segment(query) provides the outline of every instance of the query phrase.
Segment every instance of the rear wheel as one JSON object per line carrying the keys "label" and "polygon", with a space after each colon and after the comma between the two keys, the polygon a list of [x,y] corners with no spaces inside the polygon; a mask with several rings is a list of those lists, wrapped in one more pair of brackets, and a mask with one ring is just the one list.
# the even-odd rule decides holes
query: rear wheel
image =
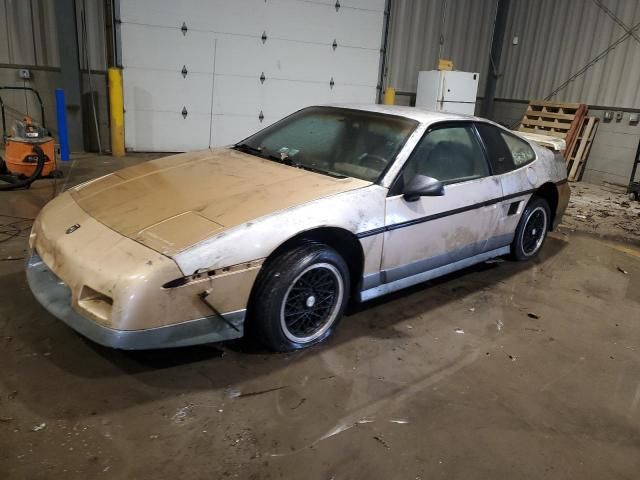
{"label": "rear wheel", "polygon": [[288,351],[307,347],[321,342],[332,333],[342,315],[348,299],[350,280],[348,267],[343,259],[336,251],[325,245],[314,243],[305,243],[285,253],[266,264],[257,281],[252,297],[248,321],[249,333],[268,348],[278,351]]}
{"label": "rear wheel", "polygon": [[523,261],[528,260],[536,255],[540,250],[547,235],[550,223],[550,209],[548,203],[544,198],[534,196],[525,209],[519,222],[511,248],[512,257],[519,261]]}

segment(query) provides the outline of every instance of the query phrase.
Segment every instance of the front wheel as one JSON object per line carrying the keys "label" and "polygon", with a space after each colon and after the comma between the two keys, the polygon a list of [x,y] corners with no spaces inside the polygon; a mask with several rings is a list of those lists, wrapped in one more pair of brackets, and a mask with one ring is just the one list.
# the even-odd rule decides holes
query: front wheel
{"label": "front wheel", "polygon": [[538,197],[533,197],[525,209],[519,222],[511,248],[511,253],[513,258],[519,261],[523,261],[528,260],[537,254],[540,250],[546,237],[550,223],[550,209],[548,203],[544,198]]}
{"label": "front wheel", "polygon": [[277,351],[288,351],[307,347],[323,341],[332,333],[342,315],[349,296],[350,284],[349,269],[342,257],[334,250],[326,245],[308,242],[296,247],[267,263],[257,279],[251,302],[248,321],[249,333],[268,348]]}

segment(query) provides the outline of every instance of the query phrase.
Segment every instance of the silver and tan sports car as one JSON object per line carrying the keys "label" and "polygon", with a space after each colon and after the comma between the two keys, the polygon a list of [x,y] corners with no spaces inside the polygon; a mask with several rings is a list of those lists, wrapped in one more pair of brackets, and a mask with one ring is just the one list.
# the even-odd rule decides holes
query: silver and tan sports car
{"label": "silver and tan sports car", "polygon": [[150,349],[221,341],[250,335],[274,350],[283,351],[310,346],[324,340],[333,332],[349,300],[364,301],[507,253],[517,260],[528,260],[540,250],[547,234],[560,220],[570,197],[563,156],[481,118],[378,105],[367,107],[320,106],[303,109],[230,147],[177,155],[141,164],[77,186],[48,203],[36,220],[29,240],[32,251],[27,267],[28,282],[36,298],[51,313],[96,343],[120,349]]}

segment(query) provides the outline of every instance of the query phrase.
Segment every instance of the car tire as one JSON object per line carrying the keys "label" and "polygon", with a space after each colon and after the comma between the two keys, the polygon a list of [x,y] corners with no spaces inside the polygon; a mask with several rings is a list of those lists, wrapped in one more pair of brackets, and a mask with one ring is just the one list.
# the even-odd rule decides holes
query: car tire
{"label": "car tire", "polygon": [[343,258],[333,249],[323,244],[312,242],[306,242],[266,262],[257,279],[250,302],[247,325],[247,334],[269,349],[281,352],[305,348],[323,341],[331,335],[343,314],[348,301],[350,290],[350,280],[349,269]]}
{"label": "car tire", "polygon": [[534,196],[527,205],[520,219],[511,248],[511,254],[512,258],[518,261],[525,261],[534,257],[541,249],[548,232],[550,224],[550,210],[548,202],[543,198]]}

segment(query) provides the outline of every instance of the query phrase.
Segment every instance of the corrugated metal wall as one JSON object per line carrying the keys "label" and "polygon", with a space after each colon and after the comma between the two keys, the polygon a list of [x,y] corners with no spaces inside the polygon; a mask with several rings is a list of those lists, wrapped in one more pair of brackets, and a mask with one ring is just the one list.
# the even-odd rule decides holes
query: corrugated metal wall
{"label": "corrugated metal wall", "polygon": [[[104,0],[76,0],[76,17],[78,29],[78,39],[81,69],[87,69],[88,67],[93,71],[103,71],[107,69],[106,38],[106,22],[105,15]],[[86,29],[83,28],[83,16],[86,27]]]}
{"label": "corrugated metal wall", "polygon": [[59,55],[55,27],[54,6],[55,0],[0,0],[0,63],[16,65],[27,65],[49,67],[56,67],[59,63]]}
{"label": "corrugated metal wall", "polygon": [[[0,0],[0,85],[27,86],[37,89],[44,100],[46,125],[55,135],[57,131],[55,109],[54,90],[61,85],[60,59],[55,12],[56,0]],[[79,49],[79,63],[82,70],[86,71],[89,64],[93,75],[83,74],[83,105],[86,146],[91,149],[95,144],[95,132],[92,107],[87,96],[93,94],[97,100],[96,106],[102,146],[107,145],[109,137],[106,69],[107,64],[105,50],[106,35],[105,31],[104,0],[76,0],[76,20]],[[4,91],[2,96],[5,103],[8,124],[28,113],[37,112],[35,97],[19,92]],[[23,66],[32,70],[32,78],[26,82],[19,78],[17,70]],[[86,24],[86,36],[83,27],[83,16]],[[40,121],[39,114],[35,118]]]}
{"label": "corrugated metal wall", "polygon": [[[498,84],[497,97],[524,99],[545,97],[627,32],[591,0],[541,0],[534,2],[523,0],[512,0],[510,18],[507,28],[502,66],[503,75]],[[559,100],[580,102],[595,105],[640,108],[640,43],[629,36],[605,57],[572,82],[554,98]],[[640,0],[601,0],[602,4],[630,28],[640,23]],[[518,36],[518,45],[513,45],[513,37]],[[640,28],[636,32],[640,38]]]}
{"label": "corrugated metal wall", "polygon": [[[55,17],[55,0],[0,0],[0,64],[39,67],[56,68],[60,66]],[[104,0],[76,0],[76,6],[79,44],[80,48],[80,63],[83,69],[87,66],[84,48],[87,48],[89,63],[92,70],[106,70]],[[82,14],[85,10],[86,26],[86,43],[82,25]]]}
{"label": "corrugated metal wall", "polygon": [[[387,60],[387,72],[385,85],[392,86],[401,91],[416,92],[418,72],[422,70],[431,70],[436,69],[438,58],[452,59],[456,70],[479,72],[481,76],[480,92],[483,91],[488,64],[493,22],[495,15],[495,0],[391,0],[391,15],[389,35],[389,48]],[[440,44],[442,34],[442,53]]]}
{"label": "corrugated metal wall", "polygon": [[[496,96],[500,98],[524,100],[545,97],[614,42],[626,34],[625,30],[591,0],[512,0],[500,70],[503,75],[498,82]],[[442,58],[452,59],[457,70],[478,71],[483,76],[478,95],[483,95],[484,81],[487,74],[490,43],[495,12],[495,0],[392,0],[392,9],[387,66],[386,85],[415,93],[418,70],[435,68],[438,56],[440,32],[444,32]],[[640,108],[640,43],[629,36],[604,58],[571,83],[554,98],[558,100],[627,108]],[[616,17],[631,28],[640,22],[640,0],[597,0],[602,2]],[[518,37],[518,45],[513,45],[514,36]],[[442,29],[443,7],[445,21]],[[640,27],[635,33],[640,37]]]}

